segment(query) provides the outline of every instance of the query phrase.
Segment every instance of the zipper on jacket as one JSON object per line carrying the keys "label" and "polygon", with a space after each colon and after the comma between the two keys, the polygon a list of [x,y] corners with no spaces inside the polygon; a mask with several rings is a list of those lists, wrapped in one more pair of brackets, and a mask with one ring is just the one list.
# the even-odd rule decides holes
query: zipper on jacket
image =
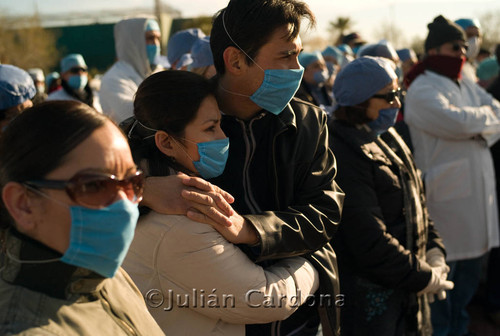
{"label": "zipper on jacket", "polygon": [[107,299],[101,294],[103,293],[99,293],[98,295],[101,301],[109,315],[119,324],[131,335],[134,336],[138,336],[138,335],[135,331],[132,326],[131,326],[127,323],[114,314],[113,309],[112,311],[111,306]]}
{"label": "zipper on jacket", "polygon": [[262,113],[256,117],[251,120],[247,125],[244,120],[237,119],[241,125],[243,130],[243,136],[245,143],[245,161],[243,167],[243,180],[244,198],[245,202],[252,213],[255,214],[261,212],[260,208],[254,197],[251,186],[250,171],[250,165],[254,156],[256,147],[255,137],[252,131],[252,126],[255,120],[261,119],[265,115]]}

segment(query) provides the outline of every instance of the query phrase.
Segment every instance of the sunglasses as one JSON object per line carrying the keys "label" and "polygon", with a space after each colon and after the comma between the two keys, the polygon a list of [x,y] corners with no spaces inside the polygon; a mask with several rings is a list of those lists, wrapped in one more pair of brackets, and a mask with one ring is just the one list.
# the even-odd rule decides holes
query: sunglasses
{"label": "sunglasses", "polygon": [[456,52],[459,51],[461,51],[463,48],[466,52],[468,50],[468,46],[467,44],[453,43],[452,46],[452,50]]}
{"label": "sunglasses", "polygon": [[40,188],[65,190],[70,199],[78,205],[90,208],[100,208],[107,207],[115,201],[119,191],[123,190],[127,196],[128,200],[137,203],[142,200],[144,183],[145,178],[142,171],[138,170],[133,175],[121,180],[117,179],[115,175],[102,173],[90,172],[80,172],[67,181],[57,180],[34,180],[23,182],[27,186],[36,189]]}
{"label": "sunglasses", "polygon": [[371,97],[384,99],[390,104],[391,104],[395,101],[396,97],[399,98],[401,98],[401,90],[399,87],[398,89],[391,91],[385,94],[376,94]]}
{"label": "sunglasses", "polygon": [[68,71],[72,74],[79,74],[81,72],[87,72],[87,69],[79,67],[74,67],[76,68],[72,68]]}

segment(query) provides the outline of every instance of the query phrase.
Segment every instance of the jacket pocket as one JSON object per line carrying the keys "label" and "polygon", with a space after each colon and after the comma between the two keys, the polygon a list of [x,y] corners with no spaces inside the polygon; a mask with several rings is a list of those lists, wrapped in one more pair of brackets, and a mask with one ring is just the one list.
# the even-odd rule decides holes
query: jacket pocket
{"label": "jacket pocket", "polygon": [[425,183],[427,194],[427,198],[431,201],[441,202],[469,197],[471,194],[471,169],[469,159],[462,159],[442,164],[429,171],[425,175]]}

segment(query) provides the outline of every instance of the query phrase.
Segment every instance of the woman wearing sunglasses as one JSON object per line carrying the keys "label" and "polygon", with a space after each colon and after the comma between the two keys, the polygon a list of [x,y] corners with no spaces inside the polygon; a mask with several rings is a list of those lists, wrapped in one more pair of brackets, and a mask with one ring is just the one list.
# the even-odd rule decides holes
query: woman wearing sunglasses
{"label": "woman wearing sunglasses", "polygon": [[[282,260],[264,269],[253,262],[236,246],[229,242],[211,226],[193,221],[183,215],[164,215],[151,211],[140,218],[133,243],[123,265],[145,296],[151,313],[167,335],[245,335],[245,324],[266,323],[287,318],[318,288],[318,275],[310,263],[303,258],[297,257]],[[221,115],[215,97],[215,86],[200,75],[183,71],[165,71],[151,75],[139,86],[134,103],[135,121],[126,128],[134,158],[148,176],[165,176],[179,172],[208,179],[222,174],[227,158],[229,143],[220,126]]]}
{"label": "woman wearing sunglasses", "polygon": [[395,121],[400,106],[398,81],[391,62],[383,58],[366,56],[357,59],[346,66],[338,75],[333,88],[338,105],[334,113],[335,119],[330,122],[330,147],[336,156],[338,167],[337,181],[346,194],[341,223],[336,236],[332,241],[338,257],[341,291],[346,297],[345,305],[342,309],[341,324],[344,335],[431,335],[428,300],[445,298],[445,291],[453,288],[453,283],[445,280],[449,269],[444,260],[445,251],[441,240],[427,214],[422,183],[409,150],[392,126]]}
{"label": "woman wearing sunglasses", "polygon": [[133,237],[138,213],[137,204],[142,198],[143,176],[134,164],[126,139],[118,128],[109,119],[83,103],[71,101],[45,102],[25,111],[12,121],[0,140],[0,183],[2,190],[0,245],[0,334],[77,335],[163,335],[162,331],[147,311],[142,296],[129,277],[120,267]]}

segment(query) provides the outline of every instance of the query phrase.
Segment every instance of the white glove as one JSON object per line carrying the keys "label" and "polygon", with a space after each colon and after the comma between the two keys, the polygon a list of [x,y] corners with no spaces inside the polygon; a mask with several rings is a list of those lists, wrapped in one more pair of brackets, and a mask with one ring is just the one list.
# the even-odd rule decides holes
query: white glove
{"label": "white glove", "polygon": [[[441,275],[441,280],[446,280],[449,272],[449,268],[446,264],[444,255],[439,248],[436,247],[431,249],[426,252],[426,260],[428,264],[432,267],[439,267],[446,266],[446,268],[443,268]],[[434,295],[436,295],[438,300],[442,300],[446,299],[446,290],[442,290],[436,293],[427,293],[428,301],[430,303],[434,302]]]}
{"label": "white glove", "polygon": [[[442,292],[453,289],[454,283],[443,278],[443,274],[447,277],[447,272],[449,271],[449,267],[446,265],[432,268],[432,275],[427,286],[416,295],[427,294],[438,294],[438,300],[442,296]],[[432,300],[433,302],[433,297]]]}

